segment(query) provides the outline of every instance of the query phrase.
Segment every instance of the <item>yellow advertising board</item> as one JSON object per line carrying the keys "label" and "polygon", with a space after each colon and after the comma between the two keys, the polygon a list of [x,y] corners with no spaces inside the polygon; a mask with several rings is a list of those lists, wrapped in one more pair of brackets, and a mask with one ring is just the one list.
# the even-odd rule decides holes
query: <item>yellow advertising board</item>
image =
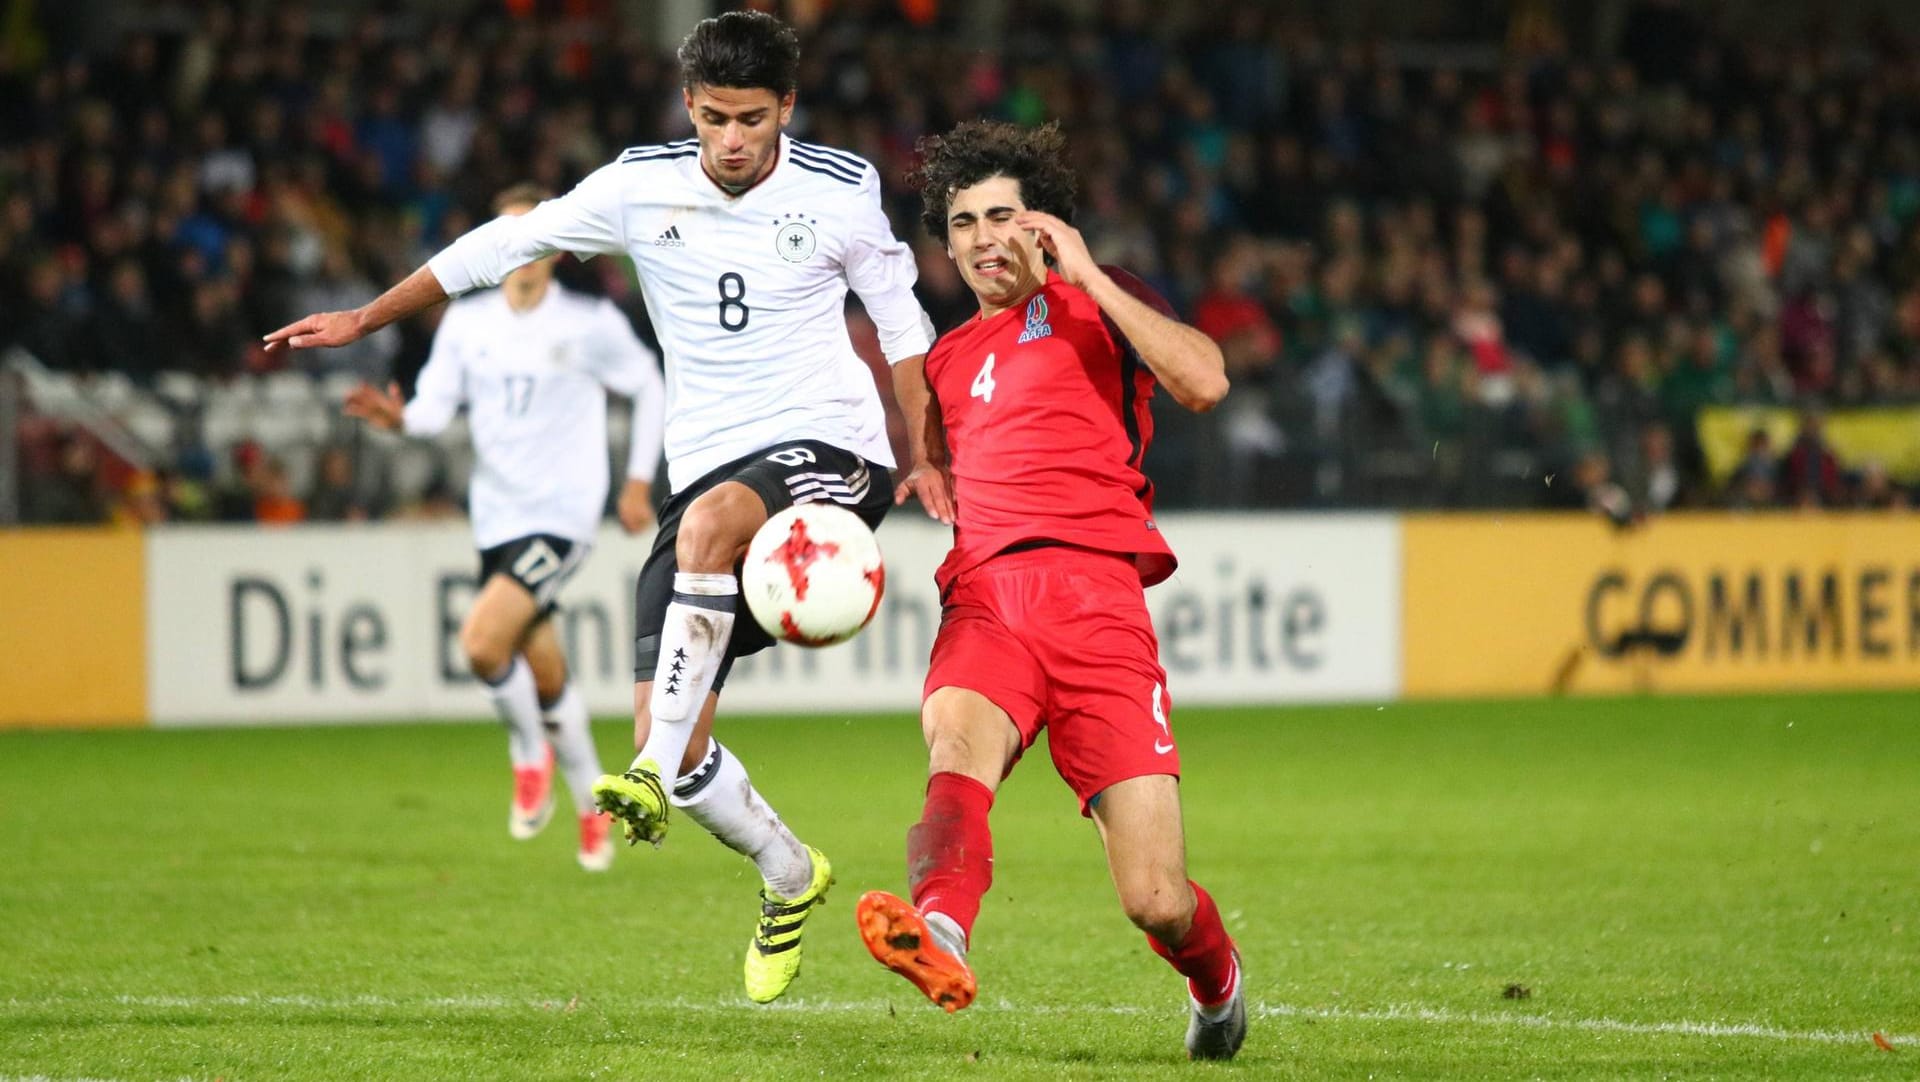
{"label": "yellow advertising board", "polygon": [[[1873,461],[1883,465],[1891,478],[1906,483],[1920,482],[1920,407],[1906,406],[1835,411],[1823,417],[1823,432],[1844,468],[1859,469]],[[1716,483],[1724,483],[1745,456],[1748,437],[1754,429],[1764,429],[1770,437],[1775,455],[1784,455],[1796,437],[1800,422],[1799,413],[1785,408],[1722,406],[1701,410],[1695,427],[1710,474]]]}
{"label": "yellow advertising board", "polygon": [[1749,516],[1708,513],[1672,515],[1625,531],[1592,516],[1543,514],[1408,516],[1403,520],[1403,693],[1410,697],[1531,695],[1556,692],[1687,691],[1920,687],[1920,519],[1910,514],[1773,514]]}
{"label": "yellow advertising board", "polygon": [[146,714],[144,540],[138,530],[33,528],[0,532],[0,653],[0,728],[143,724]]}

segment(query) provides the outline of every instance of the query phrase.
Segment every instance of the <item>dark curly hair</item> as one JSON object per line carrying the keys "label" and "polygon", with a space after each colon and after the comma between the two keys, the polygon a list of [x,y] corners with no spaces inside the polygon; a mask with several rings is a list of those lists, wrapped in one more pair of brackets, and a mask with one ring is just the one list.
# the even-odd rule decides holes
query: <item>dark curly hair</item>
{"label": "dark curly hair", "polygon": [[797,88],[800,47],[795,31],[776,17],[758,11],[732,11],[703,20],[685,37],[676,54],[687,90],[704,86],[771,90],[782,99]]}
{"label": "dark curly hair", "polygon": [[924,206],[922,223],[935,238],[946,239],[949,204],[956,192],[999,175],[1018,181],[1022,200],[1028,209],[1043,211],[1071,223],[1077,179],[1067,160],[1067,143],[1056,122],[1031,129],[1000,121],[974,120],[959,125],[944,135],[922,137],[915,145],[921,164],[907,176],[908,183],[922,194]]}

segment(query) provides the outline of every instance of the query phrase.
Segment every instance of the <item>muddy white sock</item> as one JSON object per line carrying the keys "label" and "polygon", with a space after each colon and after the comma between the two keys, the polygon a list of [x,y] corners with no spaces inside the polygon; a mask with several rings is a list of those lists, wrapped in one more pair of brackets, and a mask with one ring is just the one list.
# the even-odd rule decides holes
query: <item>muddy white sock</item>
{"label": "muddy white sock", "polygon": [[666,612],[650,698],[651,723],[648,736],[636,759],[650,759],[659,765],[664,779],[676,776],[696,722],[729,644],[738,598],[738,579],[731,574],[701,574],[681,572],[675,575],[673,599]]}
{"label": "muddy white sock", "polygon": [[671,801],[728,847],[752,859],[770,890],[780,898],[791,899],[805,893],[812,880],[812,860],[806,849],[752,785],[744,766],[715,740],[703,764],[677,780]]}

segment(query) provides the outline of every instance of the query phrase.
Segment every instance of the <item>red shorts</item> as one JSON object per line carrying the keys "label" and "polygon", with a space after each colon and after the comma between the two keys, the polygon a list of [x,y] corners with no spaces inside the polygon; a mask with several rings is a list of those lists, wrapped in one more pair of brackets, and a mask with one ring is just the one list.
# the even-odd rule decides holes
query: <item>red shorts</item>
{"label": "red shorts", "polygon": [[931,657],[924,695],[950,685],[976,691],[1006,711],[1020,732],[1022,754],[1046,728],[1055,768],[1080,799],[1083,816],[1096,795],[1119,781],[1146,775],[1179,775],[1178,753],[1166,719],[1171,706],[1139,575],[1129,558],[1077,548],[1050,546],[997,556],[962,574],[950,587]]}

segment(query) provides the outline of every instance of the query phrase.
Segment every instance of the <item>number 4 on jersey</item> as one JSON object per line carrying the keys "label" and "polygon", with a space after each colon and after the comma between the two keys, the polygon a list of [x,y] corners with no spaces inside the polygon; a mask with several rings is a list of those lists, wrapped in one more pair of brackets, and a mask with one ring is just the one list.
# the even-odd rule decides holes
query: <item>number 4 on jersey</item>
{"label": "number 4 on jersey", "polygon": [[990,353],[987,357],[971,384],[970,396],[982,399],[990,403],[996,385],[993,376],[996,355]]}

